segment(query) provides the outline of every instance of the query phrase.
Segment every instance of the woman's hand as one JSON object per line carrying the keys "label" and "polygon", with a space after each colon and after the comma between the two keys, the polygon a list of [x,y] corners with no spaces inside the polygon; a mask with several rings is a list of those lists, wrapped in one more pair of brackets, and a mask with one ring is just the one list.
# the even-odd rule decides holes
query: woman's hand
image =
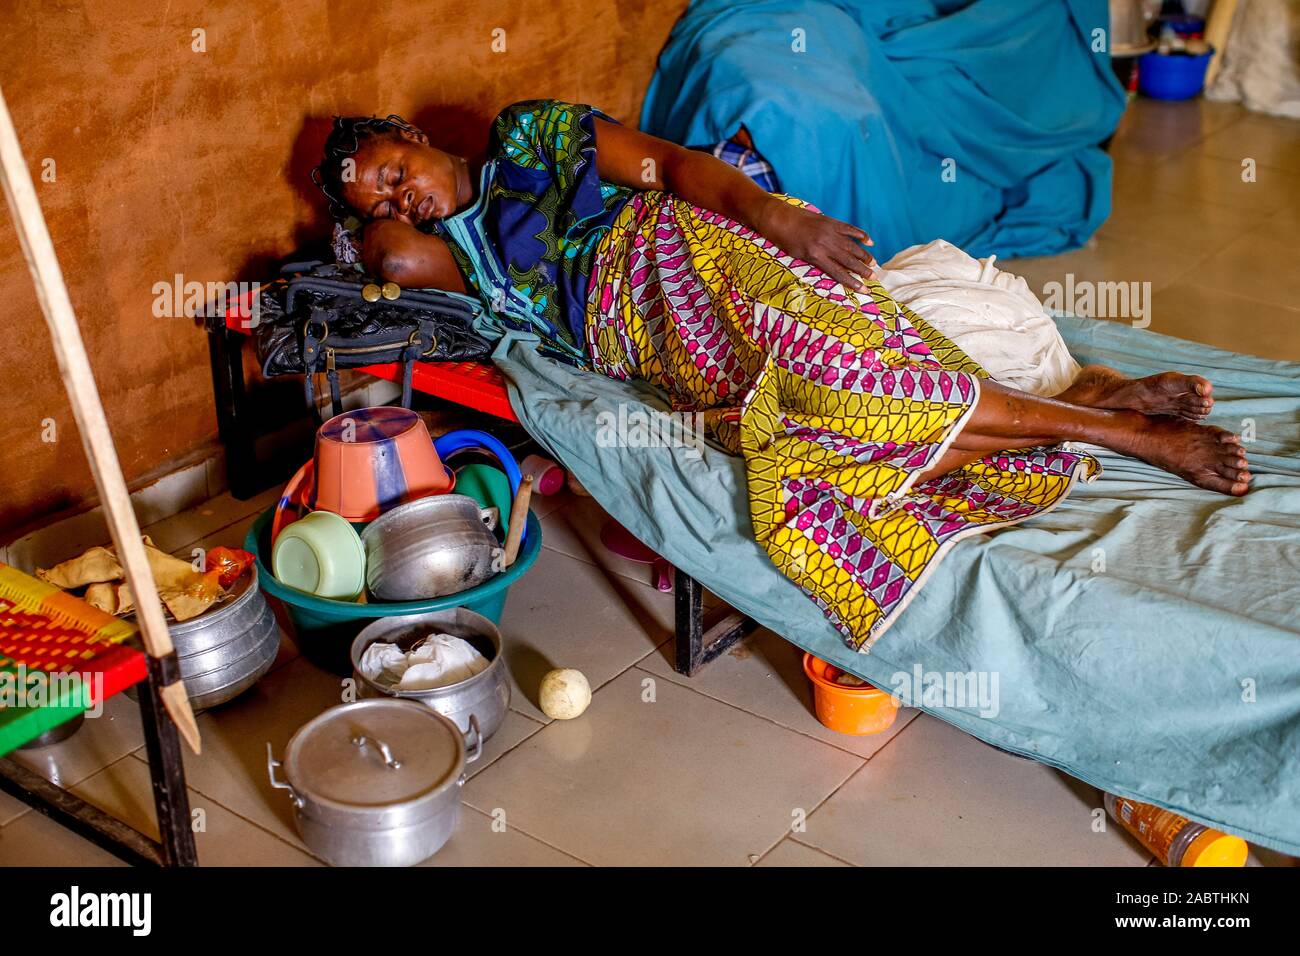
{"label": "woman's hand", "polygon": [[860,280],[871,277],[875,260],[863,246],[874,244],[866,231],[811,210],[770,196],[770,205],[760,216],[758,231],[788,254],[812,264],[846,287],[860,291],[865,287]]}
{"label": "woman's hand", "polygon": [[684,148],[653,136],[596,118],[594,125],[599,143],[595,160],[601,178],[636,190],[663,189],[699,207],[712,210],[753,228],[787,253],[813,265],[850,289],[862,290],[861,278],[871,277],[874,260],[863,246],[873,242],[863,230],[769,195],[736,168],[704,152]]}

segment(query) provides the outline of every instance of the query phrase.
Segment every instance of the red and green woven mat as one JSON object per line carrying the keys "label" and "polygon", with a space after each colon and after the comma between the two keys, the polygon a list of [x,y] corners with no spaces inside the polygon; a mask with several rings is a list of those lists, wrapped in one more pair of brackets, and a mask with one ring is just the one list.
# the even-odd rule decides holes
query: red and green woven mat
{"label": "red and green woven mat", "polygon": [[[136,634],[135,626],[98,610],[80,599],[0,562],[0,756],[144,679],[147,673],[144,653],[123,643]],[[37,671],[44,675],[33,686],[31,676]]]}

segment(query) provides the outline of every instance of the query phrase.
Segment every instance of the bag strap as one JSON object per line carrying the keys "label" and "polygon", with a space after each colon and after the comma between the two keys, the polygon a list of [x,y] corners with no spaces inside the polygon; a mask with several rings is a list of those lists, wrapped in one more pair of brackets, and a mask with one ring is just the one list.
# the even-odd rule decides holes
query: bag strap
{"label": "bag strap", "polygon": [[402,389],[401,402],[402,407],[409,409],[412,407],[413,395],[413,386],[412,388],[414,359],[408,357],[403,363]]}
{"label": "bag strap", "polygon": [[316,399],[314,385],[314,372],[309,368],[304,376],[304,391],[306,403],[313,416],[318,422],[321,421],[320,412],[316,405]]}

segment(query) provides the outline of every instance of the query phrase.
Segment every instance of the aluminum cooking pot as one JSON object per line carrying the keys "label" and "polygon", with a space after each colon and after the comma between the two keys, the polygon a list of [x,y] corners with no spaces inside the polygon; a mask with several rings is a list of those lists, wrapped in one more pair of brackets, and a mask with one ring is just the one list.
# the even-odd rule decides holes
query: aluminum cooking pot
{"label": "aluminum cooking pot", "polygon": [[272,786],[291,793],[297,830],[312,853],[334,866],[410,866],[428,858],[444,845],[454,831],[460,816],[460,795],[466,764],[478,759],[483,745],[476,721],[471,720],[470,734],[463,735],[452,721],[420,703],[392,698],[376,698],[332,707],[301,726],[287,744],[283,762],[275,760],[267,744],[268,774]]}
{"label": "aluminum cooking pot", "polygon": [[255,684],[272,666],[280,648],[280,633],[273,614],[258,586],[257,571],[255,567],[236,582],[228,599],[199,616],[184,622],[173,623],[169,628],[188,695],[194,710],[208,709],[231,700]]}
{"label": "aluminum cooking pot", "polygon": [[465,495],[447,494],[423,498],[388,511],[367,527],[361,537],[366,551],[366,576],[371,595],[383,601],[397,602],[429,599],[459,592],[474,587],[502,569],[503,549],[492,532],[496,525],[497,511],[480,508],[477,502]]}
{"label": "aluminum cooking pot", "polygon": [[[388,696],[419,701],[452,719],[463,732],[469,732],[471,720],[475,720],[485,740],[490,739],[504,721],[511,696],[511,686],[502,652],[502,639],[498,628],[486,617],[464,607],[418,614],[377,619],[361,630],[351,645],[352,670],[361,697]],[[372,680],[361,673],[359,664],[367,648],[374,642],[394,643],[407,651],[431,632],[462,638],[475,646],[489,661],[488,667],[472,677],[447,686],[424,690],[401,690]]]}

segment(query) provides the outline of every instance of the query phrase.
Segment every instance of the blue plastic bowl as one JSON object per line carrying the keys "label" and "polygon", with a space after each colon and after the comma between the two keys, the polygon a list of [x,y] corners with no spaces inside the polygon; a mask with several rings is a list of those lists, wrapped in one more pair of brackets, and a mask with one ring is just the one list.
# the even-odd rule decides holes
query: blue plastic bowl
{"label": "blue plastic bowl", "polygon": [[282,603],[295,633],[299,649],[305,657],[328,670],[345,675],[351,675],[350,644],[365,625],[379,618],[463,607],[476,612],[499,624],[509,587],[533,565],[541,550],[541,527],[535,515],[529,510],[524,541],[515,562],[507,569],[475,587],[457,593],[423,601],[383,603],[360,603],[328,599],[287,586],[276,579],[270,570],[268,558],[270,554],[269,527],[275,511],[274,506],[258,516],[248,532],[243,546],[255,556],[261,589]]}
{"label": "blue plastic bowl", "polygon": [[1138,62],[1140,93],[1155,99],[1170,101],[1186,100],[1197,96],[1203,88],[1207,68],[1214,51],[1212,49],[1203,54],[1197,55],[1174,54],[1164,55],[1154,52],[1143,55]]}

